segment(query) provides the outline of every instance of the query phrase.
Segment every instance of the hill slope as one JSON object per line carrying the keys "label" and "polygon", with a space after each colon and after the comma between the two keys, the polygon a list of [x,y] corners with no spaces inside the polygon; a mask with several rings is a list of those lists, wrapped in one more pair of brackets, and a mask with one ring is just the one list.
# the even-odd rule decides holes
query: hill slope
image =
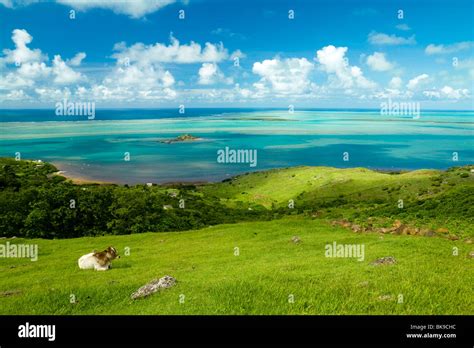
{"label": "hill slope", "polygon": [[[339,227],[333,227],[321,220],[301,217],[288,217],[281,220],[223,225],[187,232],[152,233],[57,240],[11,240],[17,243],[38,243],[40,256],[36,262],[25,259],[0,259],[0,314],[472,314],[474,310],[472,259],[466,257],[472,246],[460,241],[450,241],[445,239],[394,235],[356,234]],[[115,246],[123,256],[114,262],[111,271],[101,272],[78,270],[76,258],[92,250],[104,248],[109,245]],[[131,301],[130,294],[145,283],[168,274],[179,280],[176,286],[140,300]],[[334,243],[364,245],[365,257],[363,261],[352,258],[325,258],[325,245]],[[373,260],[392,255],[398,262],[393,265],[370,265]],[[300,237],[301,243],[292,243],[291,238],[296,235]],[[453,247],[458,247],[459,256],[453,256]],[[76,303],[70,304],[70,295],[75,295]],[[125,247],[130,249],[130,256],[124,256]],[[289,303],[290,294],[294,296],[294,303]],[[184,295],[184,303],[179,303],[180,295]],[[236,246],[240,256],[235,256]]]}
{"label": "hill slope", "polygon": [[[474,166],[452,167],[446,171],[432,170],[419,170],[401,173],[383,173],[362,168],[343,169],[324,167],[298,167],[265,171],[238,176],[220,183],[211,184],[200,187],[201,191],[207,196],[219,198],[223,203],[233,207],[257,207],[261,205],[280,214],[303,214],[334,219],[347,219],[365,227],[368,221],[382,227],[390,226],[395,220],[400,220],[410,225],[434,231],[440,229],[457,236],[474,236]],[[291,203],[294,209],[288,209]]]}

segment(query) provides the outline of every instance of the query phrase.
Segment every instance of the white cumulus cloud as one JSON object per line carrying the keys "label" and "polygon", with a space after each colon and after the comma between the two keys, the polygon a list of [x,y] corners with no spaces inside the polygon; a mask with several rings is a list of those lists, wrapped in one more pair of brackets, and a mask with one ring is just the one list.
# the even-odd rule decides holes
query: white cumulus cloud
{"label": "white cumulus cloud", "polygon": [[199,80],[198,83],[202,85],[207,85],[214,84],[220,82],[230,84],[234,81],[230,78],[226,78],[219,68],[216,63],[203,63],[198,72],[199,76]]}
{"label": "white cumulus cloud", "polygon": [[418,87],[429,78],[429,75],[425,74],[421,74],[410,80],[409,81],[406,86],[409,90],[413,90],[417,88]]}
{"label": "white cumulus cloud", "polygon": [[423,93],[426,97],[439,99],[442,98],[446,99],[457,100],[465,98],[470,98],[470,93],[468,89],[455,89],[450,86],[447,86],[447,85],[442,88],[438,90],[434,89],[432,90],[423,91]]}
{"label": "white cumulus cloud", "polygon": [[58,84],[63,85],[76,83],[84,78],[81,74],[73,70],[67,63],[62,60],[60,55],[55,55],[51,65],[48,66],[47,56],[42,53],[40,49],[31,49],[27,46],[33,41],[33,37],[24,29],[14,29],[12,33],[12,40],[16,48],[12,50],[8,49],[3,50],[4,56],[0,58],[1,65],[10,64],[11,68],[5,76],[0,76],[0,89],[9,89],[25,87],[32,87],[38,84]]}
{"label": "white cumulus cloud", "polygon": [[44,60],[45,58],[39,49],[30,49],[27,45],[32,42],[33,38],[25,29],[14,29],[11,38],[15,45],[15,49],[12,50],[8,49],[4,49],[3,52],[5,56],[2,59],[3,62],[10,63],[14,63],[18,65],[25,63],[32,62],[38,62]]}
{"label": "white cumulus cloud", "polygon": [[309,91],[312,86],[309,76],[310,73],[314,67],[314,64],[310,62],[305,58],[289,58],[285,59],[275,58],[273,59],[269,59],[259,62],[254,62],[252,70],[253,73],[260,76],[262,78],[253,86],[257,89],[257,93],[264,94],[270,89],[277,93],[286,95],[291,94],[301,94]]}
{"label": "white cumulus cloud", "polygon": [[62,59],[60,55],[54,55],[52,71],[55,76],[54,82],[58,84],[71,84],[80,81],[83,77],[81,74],[75,71],[66,64]]}
{"label": "white cumulus cloud", "polygon": [[363,88],[372,88],[376,86],[374,82],[369,80],[363,76],[362,70],[356,66],[350,66],[345,55],[348,49],[347,47],[336,47],[332,45],[328,45],[317,51],[316,58],[320,65],[320,68],[331,76],[335,77],[335,81],[333,78],[333,87],[340,87],[348,89],[356,87]]}
{"label": "white cumulus cloud", "polygon": [[147,45],[141,43],[137,43],[129,47],[123,42],[116,44],[114,48],[116,52],[112,56],[122,62],[135,62],[145,65],[155,63],[180,63],[184,64],[210,62],[219,62],[228,58],[228,51],[224,47],[222,43],[214,44],[207,42],[203,47],[199,44],[192,41],[188,44],[182,44],[175,38],[171,35],[169,45],[158,43]]}
{"label": "white cumulus cloud", "polygon": [[390,80],[389,85],[389,87],[393,89],[400,89],[402,86],[402,79],[399,77],[394,77]]}
{"label": "white cumulus cloud", "polygon": [[385,54],[383,53],[378,52],[374,52],[373,54],[368,56],[366,60],[367,65],[373,70],[376,71],[387,71],[392,69],[394,65],[386,59]]}
{"label": "white cumulus cloud", "polygon": [[78,52],[73,58],[68,61],[68,64],[72,66],[78,66],[81,64],[82,60],[86,58],[86,53],[82,52]]}

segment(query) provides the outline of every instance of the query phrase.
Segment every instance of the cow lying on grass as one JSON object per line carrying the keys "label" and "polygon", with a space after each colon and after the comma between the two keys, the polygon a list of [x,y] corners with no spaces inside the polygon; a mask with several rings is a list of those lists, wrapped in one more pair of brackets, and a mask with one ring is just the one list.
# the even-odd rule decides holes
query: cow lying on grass
{"label": "cow lying on grass", "polygon": [[101,252],[93,252],[82,256],[78,261],[79,268],[84,269],[94,269],[99,271],[103,271],[108,270],[111,266],[111,261],[117,258],[120,258],[115,248],[109,246],[107,249]]}

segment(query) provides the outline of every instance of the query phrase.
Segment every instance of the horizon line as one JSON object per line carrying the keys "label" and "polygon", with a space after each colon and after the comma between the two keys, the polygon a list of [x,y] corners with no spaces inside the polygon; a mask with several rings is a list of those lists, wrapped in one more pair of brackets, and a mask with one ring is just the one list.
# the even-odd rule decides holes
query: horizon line
{"label": "horizon line", "polygon": [[[347,107],[342,108],[334,107],[303,107],[301,108],[295,108],[294,112],[298,111],[313,110],[325,110],[348,111],[346,110],[355,111],[379,111],[381,108],[369,108]],[[288,110],[288,107],[268,107],[264,106],[250,107],[219,107],[215,106],[209,107],[200,107],[186,107],[186,109],[190,109],[194,110],[199,109],[229,109],[240,110],[251,109],[274,110]],[[125,107],[95,108],[95,110],[109,111],[112,110],[179,110],[179,105],[176,107]],[[23,110],[55,110],[55,107],[34,107],[30,108],[0,108],[0,111]],[[461,111],[465,112],[474,111],[474,108],[470,109],[436,109],[428,108],[423,111]]]}

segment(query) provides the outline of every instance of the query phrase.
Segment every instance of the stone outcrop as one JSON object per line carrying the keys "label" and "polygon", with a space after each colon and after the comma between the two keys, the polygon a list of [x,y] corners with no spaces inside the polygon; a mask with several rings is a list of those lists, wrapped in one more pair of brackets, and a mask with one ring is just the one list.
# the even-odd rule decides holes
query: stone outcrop
{"label": "stone outcrop", "polygon": [[376,260],[371,263],[373,265],[389,265],[396,264],[396,260],[395,258],[391,256],[386,256],[388,257],[383,257]]}
{"label": "stone outcrop", "polygon": [[[422,236],[431,237],[441,234],[449,233],[448,229],[442,228],[438,229],[436,232],[430,229],[426,228],[421,228],[410,226],[401,222],[400,220],[395,220],[391,227],[374,227],[370,218],[366,226],[362,226],[358,224],[352,223],[344,219],[342,220],[338,220],[332,221],[331,226],[339,226],[350,229],[354,232],[358,233],[365,232],[373,232],[385,234],[404,235],[415,235]],[[448,234],[448,238],[451,240],[455,240],[459,239],[457,236]]]}
{"label": "stone outcrop", "polygon": [[298,236],[293,236],[291,239],[292,242],[296,244],[298,244],[302,241],[301,240]]}
{"label": "stone outcrop", "polygon": [[145,285],[141,287],[135,292],[131,296],[132,299],[136,299],[145,297],[150,295],[156,292],[161,289],[170,288],[176,284],[176,279],[167,275],[159,279],[155,279]]}

